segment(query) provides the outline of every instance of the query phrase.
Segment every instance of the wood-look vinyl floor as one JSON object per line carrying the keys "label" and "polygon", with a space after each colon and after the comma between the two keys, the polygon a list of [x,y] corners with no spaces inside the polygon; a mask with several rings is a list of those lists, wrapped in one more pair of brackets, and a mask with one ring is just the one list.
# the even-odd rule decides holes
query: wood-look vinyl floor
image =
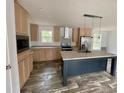
{"label": "wood-look vinyl floor", "polygon": [[68,79],[68,86],[64,87],[63,88],[62,82],[61,69],[60,62],[55,61],[52,61],[48,62],[34,63],[34,69],[31,74],[30,77],[24,86],[21,91],[21,93],[116,93],[117,87],[116,79],[117,78],[113,77],[106,72],[103,71],[103,72],[92,73],[78,76],[72,77]]}

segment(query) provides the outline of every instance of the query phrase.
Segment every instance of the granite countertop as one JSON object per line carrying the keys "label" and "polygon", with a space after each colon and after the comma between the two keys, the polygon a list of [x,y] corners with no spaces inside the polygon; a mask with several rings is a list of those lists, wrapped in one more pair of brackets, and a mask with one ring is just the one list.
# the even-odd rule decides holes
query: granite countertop
{"label": "granite countertop", "polygon": [[109,53],[108,53],[105,51],[93,51],[88,53],[84,53],[79,51],[74,50],[76,51],[61,51],[61,55],[63,60],[71,60],[84,59],[96,58],[107,57],[112,57],[117,56],[117,55]]}
{"label": "granite countertop", "polygon": [[33,54],[33,51],[29,49],[27,50],[26,50],[17,54],[18,62],[19,62],[29,56],[29,54]]}
{"label": "granite countertop", "polygon": [[62,47],[56,46],[32,46],[31,49],[44,48],[60,48]]}

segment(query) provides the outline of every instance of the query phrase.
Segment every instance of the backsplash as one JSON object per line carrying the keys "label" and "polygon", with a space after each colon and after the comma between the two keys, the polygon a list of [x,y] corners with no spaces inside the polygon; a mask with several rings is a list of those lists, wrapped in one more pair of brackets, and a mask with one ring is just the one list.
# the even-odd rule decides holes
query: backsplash
{"label": "backsplash", "polygon": [[[38,47],[36,46],[41,47],[39,46],[44,47],[48,47],[46,46],[50,47],[48,46],[53,47],[60,47],[61,43],[59,42],[46,43],[41,42],[37,41],[31,41],[30,45],[31,43],[31,46],[35,46]],[[76,43],[74,42],[72,42],[72,46],[76,46]]]}

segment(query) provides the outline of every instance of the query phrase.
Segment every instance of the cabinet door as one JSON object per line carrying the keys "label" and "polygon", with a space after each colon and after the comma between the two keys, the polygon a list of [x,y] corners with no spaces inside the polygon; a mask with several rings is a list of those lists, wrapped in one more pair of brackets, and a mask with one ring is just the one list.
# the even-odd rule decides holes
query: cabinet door
{"label": "cabinet door", "polygon": [[23,34],[28,36],[28,24],[27,15],[28,15],[25,9],[23,8],[21,8],[21,29]]}
{"label": "cabinet door", "polygon": [[33,69],[33,54],[30,54],[30,67],[29,65],[30,69],[30,73]]}
{"label": "cabinet door", "polygon": [[30,74],[29,67],[29,57],[26,57],[24,60],[24,76],[25,78],[24,82],[26,82]]}
{"label": "cabinet door", "polygon": [[28,14],[26,10],[21,6],[17,3],[15,3],[15,16],[16,30],[16,34],[19,35],[26,35],[27,37],[28,33]]}
{"label": "cabinet door", "polygon": [[30,29],[31,37],[31,41],[38,41],[38,25],[36,24],[30,24]]}
{"label": "cabinet door", "polygon": [[73,28],[72,33],[72,42],[78,42],[78,37],[79,33],[78,32],[78,28]]}
{"label": "cabinet door", "polygon": [[91,28],[80,28],[80,32],[79,30],[80,33],[80,36],[91,36]]}
{"label": "cabinet door", "polygon": [[18,65],[19,73],[20,86],[20,90],[23,86],[25,81],[24,71],[25,73],[24,66],[24,61],[20,61]]}
{"label": "cabinet door", "polygon": [[55,53],[56,51],[56,59],[61,59],[61,53],[60,55],[61,48],[56,48]]}
{"label": "cabinet door", "polygon": [[33,54],[31,54],[31,72],[33,69]]}
{"label": "cabinet door", "polygon": [[58,26],[54,26],[54,32],[53,30],[54,38],[54,42],[60,42],[60,27]]}
{"label": "cabinet door", "polygon": [[16,30],[16,34],[20,34],[21,32],[21,8],[16,2],[15,4],[15,18]]}

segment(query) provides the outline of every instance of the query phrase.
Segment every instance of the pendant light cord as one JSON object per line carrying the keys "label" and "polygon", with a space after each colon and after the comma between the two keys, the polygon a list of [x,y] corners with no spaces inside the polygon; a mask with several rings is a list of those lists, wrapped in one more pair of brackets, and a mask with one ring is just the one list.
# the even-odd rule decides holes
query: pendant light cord
{"label": "pendant light cord", "polygon": [[101,19],[100,17],[100,23],[99,30],[101,33]]}

